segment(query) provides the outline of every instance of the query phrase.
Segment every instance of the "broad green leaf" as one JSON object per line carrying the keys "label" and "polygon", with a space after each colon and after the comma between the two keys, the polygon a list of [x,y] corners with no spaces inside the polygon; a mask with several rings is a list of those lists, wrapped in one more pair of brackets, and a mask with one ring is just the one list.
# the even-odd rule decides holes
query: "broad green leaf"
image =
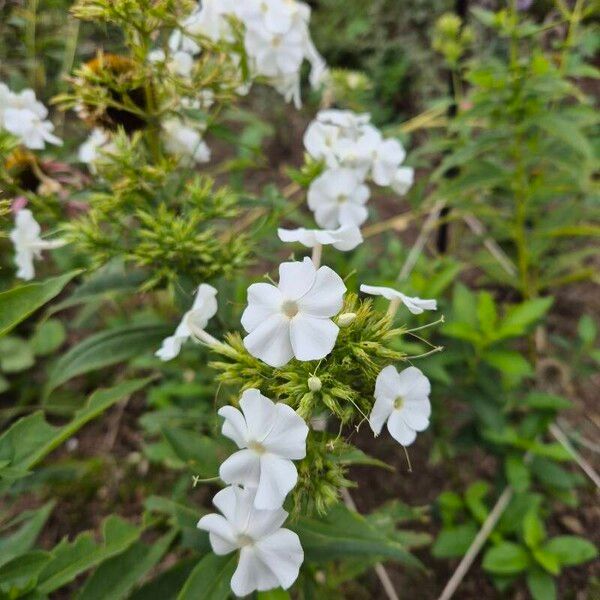
{"label": "broad green leaf", "polygon": [[498,330],[494,339],[501,339],[518,336],[522,334],[532,325],[541,319],[553,303],[553,298],[549,297],[547,298],[540,298],[523,302],[510,308],[501,322]]}
{"label": "broad green leaf", "polygon": [[92,534],[88,532],[81,533],[72,543],[65,539],[58,544],[53,550],[54,558],[40,574],[38,588],[43,594],[48,594],[70,582],[82,573],[110,558],[122,553],[138,540],[143,530],[114,515],[107,518],[102,524],[103,540],[101,544],[96,543]]}
{"label": "broad green leaf", "polygon": [[32,551],[16,557],[5,563],[0,567],[0,593],[3,592],[2,597],[11,598],[16,598],[22,595],[23,592],[31,590],[37,581],[40,572],[51,558],[51,554],[41,551]]}
{"label": "broad green leaf", "polygon": [[450,558],[461,557],[466,553],[477,533],[478,529],[474,523],[469,523],[445,528],[439,534],[431,550],[433,556],[440,558]]}
{"label": "broad green leaf", "polygon": [[517,544],[510,542],[501,542],[501,543],[489,549],[484,556],[482,565],[485,570],[497,575],[511,575],[519,573],[527,569],[531,563],[529,555],[523,547]]}
{"label": "broad green leaf", "polygon": [[161,325],[133,325],[126,327],[120,327],[98,333],[87,338],[64,354],[55,364],[50,374],[44,394],[46,398],[55,388],[76,376],[125,361],[158,348],[162,339],[172,332],[172,328]]}
{"label": "broad green leaf", "polygon": [[557,557],[562,566],[574,566],[594,559],[598,554],[596,547],[586,539],[576,536],[565,535],[552,538],[543,548]]}
{"label": "broad green leaf", "polygon": [[533,600],[556,600],[556,589],[553,577],[539,568],[535,568],[527,573],[527,586],[532,596]]}
{"label": "broad green leaf", "polygon": [[153,579],[143,585],[131,595],[130,600],[175,600],[180,590],[189,576],[192,570],[198,562],[196,558],[188,558],[179,562],[169,569],[161,573]]}
{"label": "broad green leaf", "polygon": [[527,512],[523,520],[523,538],[528,547],[531,549],[537,548],[546,537],[546,532],[543,523],[539,517],[537,510],[534,509]]}
{"label": "broad green leaf", "polygon": [[524,404],[534,409],[541,410],[548,410],[557,411],[570,408],[572,404],[568,399],[552,394],[540,392],[530,392],[522,401]]}
{"label": "broad green leaf", "polygon": [[[51,513],[55,505],[55,501],[51,501],[37,509],[23,512],[17,517],[2,527],[0,531],[3,535],[0,539],[0,565],[5,563],[32,549],[39,535]],[[6,534],[6,530],[11,530],[22,522],[22,525],[10,534]]]}
{"label": "broad green leaf", "polygon": [[40,324],[37,328],[31,340],[32,348],[36,355],[41,356],[45,356],[50,354],[57,350],[64,342],[66,338],[66,332],[62,322],[57,319],[48,319]]}
{"label": "broad green leaf", "polygon": [[98,390],[90,396],[85,406],[76,412],[73,419],[63,427],[56,427],[47,423],[41,411],[22,418],[12,425],[0,438],[0,460],[8,461],[8,465],[0,470],[0,478],[7,477],[14,478],[22,476],[30,469],[87,423],[101,414],[111,406],[120,400],[143,388],[151,380],[147,378],[127,381],[112,388]]}
{"label": "broad green leaf", "polygon": [[186,581],[176,600],[225,600],[229,598],[231,593],[230,588],[230,581],[236,567],[237,562],[237,558],[236,554],[224,556],[220,556],[210,553],[201,560],[194,569]]}
{"label": "broad green leaf", "polygon": [[149,545],[137,541],[125,551],[102,563],[89,579],[85,583],[83,588],[76,598],[80,600],[104,600],[108,598],[115,600],[128,597],[129,593],[148,571],[156,565],[167,551],[177,533],[175,531],[171,531]]}
{"label": "broad green leaf", "polygon": [[67,284],[82,271],[76,270],[63,275],[40,282],[23,285],[0,293],[0,338],[38,309],[60,293]]}
{"label": "broad green leaf", "polygon": [[532,548],[532,554],[536,562],[545,570],[552,575],[556,575],[560,574],[561,568],[560,562],[557,556],[548,551],[543,548]]}
{"label": "broad green leaf", "polygon": [[376,556],[396,560],[409,566],[420,567],[420,562],[406,550],[404,546],[386,536],[386,532],[376,529],[362,516],[352,511],[340,504],[333,507],[323,519],[302,517],[295,526],[289,526],[298,533],[305,552],[306,560],[312,562],[326,562],[337,559]]}
{"label": "broad green leaf", "polygon": [[510,350],[489,350],[483,354],[482,358],[486,363],[495,368],[508,377],[519,379],[533,374],[533,369],[529,363],[519,352]]}
{"label": "broad green leaf", "polygon": [[21,338],[16,336],[6,336],[0,339],[0,370],[6,373],[11,373],[20,372],[29,369],[35,362],[33,352],[28,342]]}
{"label": "broad green leaf", "polygon": [[515,491],[519,493],[527,490],[531,482],[530,472],[528,467],[523,460],[523,456],[511,454],[505,459],[505,471],[508,481]]}

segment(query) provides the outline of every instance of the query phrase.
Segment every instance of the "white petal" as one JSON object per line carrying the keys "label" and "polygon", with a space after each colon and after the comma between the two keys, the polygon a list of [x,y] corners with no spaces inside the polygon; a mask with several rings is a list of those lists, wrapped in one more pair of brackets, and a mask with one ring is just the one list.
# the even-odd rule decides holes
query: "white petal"
{"label": "white petal", "polygon": [[396,299],[401,299],[401,294],[397,291],[392,288],[379,286],[373,286],[361,284],[360,291],[364,293],[377,296],[381,296],[389,300]]}
{"label": "white petal", "polygon": [[397,194],[402,195],[406,194],[410,189],[414,182],[414,169],[411,167],[400,167],[397,171],[392,182],[392,188]]}
{"label": "white petal", "polygon": [[390,416],[393,410],[393,400],[385,396],[381,396],[376,399],[370,415],[369,416],[369,424],[375,435],[379,435],[385,423]]}
{"label": "white petal", "polygon": [[261,442],[265,438],[275,422],[277,418],[277,412],[275,404],[268,398],[263,395],[256,389],[249,389],[244,391],[240,400],[240,405],[244,414],[248,430],[248,439]]}
{"label": "white petal", "polygon": [[237,487],[233,486],[228,486],[217,493],[213,498],[213,503],[218,510],[222,513],[225,518],[234,528],[238,532],[242,531],[244,527],[236,527],[243,522],[243,516],[248,515],[252,508],[252,500],[248,494],[244,494],[244,491]]}
{"label": "white petal", "polygon": [[402,417],[408,426],[418,432],[426,430],[429,425],[429,417],[425,412],[418,409],[414,409],[410,408],[405,405],[401,411]]}
{"label": "white petal", "polygon": [[247,546],[241,549],[238,566],[231,580],[231,590],[238,596],[246,596],[255,591],[263,591],[278,587],[278,581],[273,573],[259,558],[256,552],[256,549],[251,546]]}
{"label": "white petal", "polygon": [[374,395],[377,399],[382,398],[387,398],[392,401],[396,399],[400,393],[400,380],[399,375],[396,369],[393,365],[390,365],[381,370],[377,377],[376,382]]}
{"label": "white petal", "polygon": [[411,366],[400,372],[399,377],[399,393],[408,401],[421,401],[427,398],[431,391],[431,385],[428,379],[418,368]]}
{"label": "white petal", "polygon": [[290,340],[290,320],[282,314],[274,314],[258,326],[243,339],[244,345],[250,354],[262,360],[267,364],[273,367],[280,367],[286,364],[294,356]]}
{"label": "white petal", "polygon": [[182,345],[186,338],[175,336],[171,336],[164,339],[162,343],[161,348],[155,352],[155,355],[163,361],[168,361],[174,359],[180,352]]}
{"label": "white petal", "polygon": [[236,484],[244,486],[257,486],[259,481],[260,469],[259,455],[255,452],[249,449],[245,449],[234,453],[220,465],[219,476],[226,484]]}
{"label": "white petal", "polygon": [[236,534],[231,525],[224,517],[216,514],[209,514],[201,518],[197,525],[198,528],[209,532],[209,537],[212,548],[215,554],[220,555],[225,555],[235,550],[239,547],[236,541]]}
{"label": "white petal", "polygon": [[296,460],[303,459],[306,455],[306,440],[309,429],[305,421],[288,405],[281,403],[276,403],[276,409],[277,417],[267,436],[263,439],[262,443],[269,452],[285,458]]}
{"label": "white petal", "polygon": [[296,300],[302,297],[314,285],[316,274],[316,270],[310,258],[306,257],[302,262],[286,262],[281,264],[279,268],[279,289],[285,300]]}
{"label": "white petal", "polygon": [[315,234],[317,230],[309,230],[304,228],[300,228],[292,230],[280,228],[278,228],[278,236],[280,240],[287,243],[294,242],[300,242],[305,246],[310,248],[314,247],[318,243],[323,243],[321,240],[317,241]]}
{"label": "white petal", "polygon": [[262,510],[273,510],[281,507],[287,494],[293,489],[297,482],[297,469],[291,460],[279,457],[273,454],[265,453],[260,458],[260,478],[254,502],[255,507]]}
{"label": "white petal", "polygon": [[277,287],[267,283],[257,283],[250,285],[247,292],[248,298],[248,305],[242,316],[241,322],[246,331],[250,332],[256,328],[273,314],[279,312],[282,302],[282,298],[281,293]]}
{"label": "white petal", "polygon": [[287,529],[281,529],[272,535],[259,541],[256,545],[257,553],[263,562],[268,565],[277,578],[279,585],[284,589],[289,589],[296,580],[298,576],[300,567],[304,559],[304,554],[297,534]]}
{"label": "white petal", "polygon": [[404,304],[412,314],[420,314],[424,312],[424,310],[437,310],[437,303],[435,299],[422,299],[418,297],[409,297],[403,294],[400,294],[402,301]]}
{"label": "white petal", "polygon": [[388,430],[394,439],[404,446],[407,446],[413,443],[416,438],[416,432],[407,425],[402,417],[401,411],[394,410],[388,420],[387,425]]}
{"label": "white petal", "polygon": [[290,333],[291,344],[294,356],[299,360],[303,361],[318,360],[323,358],[331,352],[335,344],[339,331],[338,326],[329,319],[312,317],[307,314],[300,313],[291,320]]}
{"label": "white petal", "polygon": [[317,271],[313,286],[310,289],[298,302],[299,307],[301,312],[312,316],[323,317],[331,317],[337,314],[341,309],[343,305],[343,296],[346,291],[346,287],[340,276],[327,266],[323,266]]}
{"label": "white petal", "polygon": [[347,202],[339,206],[339,224],[342,226],[360,226],[368,219],[368,211],[365,206],[351,202]]}
{"label": "white petal", "polygon": [[272,534],[279,530],[289,515],[283,508],[279,507],[277,509],[271,510],[260,510],[253,507],[252,517],[248,523],[246,530],[246,534],[255,540],[259,540]]}
{"label": "white petal", "polygon": [[235,442],[239,448],[243,448],[247,447],[248,441],[248,431],[246,422],[242,413],[234,407],[230,406],[225,406],[218,410],[218,415],[224,418],[225,420],[222,427],[222,434]]}
{"label": "white petal", "polygon": [[337,240],[333,243],[333,247],[341,251],[351,251],[363,242],[363,238],[360,229],[354,225],[345,225],[347,226],[342,226],[337,230],[333,232],[333,237]]}

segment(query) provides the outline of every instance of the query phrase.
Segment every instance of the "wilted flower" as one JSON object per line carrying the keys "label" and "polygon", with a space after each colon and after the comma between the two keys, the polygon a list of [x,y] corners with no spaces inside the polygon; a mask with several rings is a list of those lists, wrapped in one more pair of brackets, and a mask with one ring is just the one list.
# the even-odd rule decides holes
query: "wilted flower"
{"label": "wilted flower", "polygon": [[317,224],[321,227],[328,229],[334,229],[338,227],[351,225],[360,226],[368,218],[368,212],[366,206],[370,193],[368,188],[354,170],[346,168],[338,168],[325,171],[311,183],[307,194],[308,206],[314,213]]}
{"label": "wilted flower", "polygon": [[163,123],[163,127],[165,147],[168,152],[179,157],[190,159],[197,163],[204,163],[210,160],[211,153],[209,148],[202,138],[200,132],[196,129],[185,124],[179,119],[175,118],[167,120]]}
{"label": "wilted flower", "polygon": [[341,309],[346,288],[341,278],[329,267],[323,266],[317,270],[309,257],[302,262],[283,262],[279,268],[279,282],[277,286],[266,283],[252,284],[248,289],[248,305],[242,316],[242,325],[249,334],[244,339],[244,344],[249,353],[273,367],[282,367],[293,357],[302,361],[317,360],[325,357],[333,348],[340,329],[331,319]]}
{"label": "wilted flower", "polygon": [[405,446],[412,444],[416,438],[416,433],[424,430],[428,427],[431,410],[431,405],[429,399],[431,388],[429,381],[418,368],[410,366],[399,373],[393,365],[384,368],[377,377],[374,396],[376,400],[369,418],[369,423],[375,435],[379,435],[385,422],[392,437]]}
{"label": "wilted flower", "polygon": [[213,514],[206,515],[198,521],[198,528],[208,531],[211,545],[215,554],[225,555],[240,549],[238,566],[231,580],[231,589],[237,596],[245,596],[255,591],[264,591],[280,587],[287,590],[297,579],[304,556],[298,535],[291,531],[281,527],[289,514],[281,508],[274,510],[258,510],[254,504],[254,491],[233,486],[224,489],[217,493],[212,502],[223,515]]}
{"label": "wilted flower", "polygon": [[359,290],[364,293],[372,295],[381,296],[389,300],[398,300],[404,304],[412,314],[420,314],[427,310],[437,310],[437,301],[434,299],[422,299],[418,297],[410,297],[392,288],[366,285],[361,285]]}
{"label": "wilted flower", "polygon": [[179,354],[183,344],[193,333],[195,328],[202,330],[205,328],[209,320],[216,314],[218,306],[216,298],[217,290],[213,287],[207,284],[201,284],[197,289],[194,301],[190,310],[185,313],[173,336],[167,337],[162,343],[162,347],[154,354],[163,361],[171,360]]}
{"label": "wilted flower", "polygon": [[34,258],[40,259],[42,250],[61,247],[66,243],[62,240],[48,241],[42,240],[40,236],[41,228],[33,216],[32,212],[28,209],[20,209],[16,215],[15,220],[15,227],[10,234],[10,238],[15,248],[15,263],[18,268],[16,276],[25,280],[30,280],[35,277]]}
{"label": "wilted flower", "polygon": [[243,392],[240,402],[241,411],[231,406],[222,407],[217,413],[225,419],[221,433],[235,442],[240,450],[232,455],[221,465],[219,473],[222,480],[228,484],[239,484],[243,486],[256,488],[255,507],[261,509],[275,509],[282,506],[286,496],[297,483],[297,470],[292,461],[306,457],[306,438],[309,430],[303,419],[288,405],[281,403],[276,404],[255,389],[249,389]]}
{"label": "wilted flower", "polygon": [[307,247],[312,248],[318,245],[333,245],[333,247],[341,251],[348,251],[352,250],[362,243],[363,239],[359,228],[353,225],[342,226],[334,230],[321,230],[300,228],[293,230],[278,228],[278,237],[284,242],[299,242]]}

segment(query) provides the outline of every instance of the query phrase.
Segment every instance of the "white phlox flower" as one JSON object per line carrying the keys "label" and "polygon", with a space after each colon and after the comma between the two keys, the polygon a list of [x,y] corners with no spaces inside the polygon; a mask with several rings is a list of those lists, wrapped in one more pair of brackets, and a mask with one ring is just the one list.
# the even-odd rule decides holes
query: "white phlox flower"
{"label": "white phlox flower", "polygon": [[313,213],[316,221],[319,226],[326,229],[332,229],[349,225],[359,226],[365,222],[368,216],[368,212],[366,206],[370,193],[369,189],[362,181],[360,174],[350,168],[337,168],[326,170],[310,183],[307,195],[308,206]]}
{"label": "white phlox flower", "polygon": [[394,139],[381,140],[373,151],[373,157],[371,169],[371,176],[374,182],[380,186],[390,186],[394,181],[399,168],[406,156],[406,151],[400,142]]}
{"label": "white phlox flower", "polygon": [[383,297],[390,301],[395,300],[399,301],[407,307],[412,314],[420,314],[427,310],[437,310],[437,301],[434,299],[422,299],[418,297],[410,297],[395,289],[387,287],[364,285],[364,284],[360,286],[360,291],[367,294]]}
{"label": "white phlox flower", "polygon": [[153,63],[166,63],[167,68],[170,72],[183,78],[189,78],[193,69],[194,63],[194,58],[191,52],[183,50],[173,50],[168,61],[164,50],[160,49],[155,49],[148,54],[148,60]]}
{"label": "white phlox flower", "polygon": [[23,145],[30,149],[39,150],[44,149],[46,143],[61,145],[62,141],[57,136],[53,134],[54,126],[47,118],[48,114],[47,108],[40,102],[36,98],[34,91],[30,89],[26,89],[18,93],[11,92],[5,84],[0,84],[0,126],[18,138]]}
{"label": "white phlox flower", "polygon": [[414,182],[414,169],[411,167],[400,167],[396,172],[392,181],[391,184],[392,189],[399,195],[405,195],[411,188]]}
{"label": "white phlox flower", "polygon": [[29,209],[20,209],[16,215],[15,220],[15,226],[10,233],[10,237],[15,249],[15,263],[18,268],[16,275],[19,279],[30,280],[35,277],[34,259],[41,259],[43,250],[59,248],[67,243],[63,240],[43,240],[40,236],[41,232],[41,228]]}
{"label": "white phlox flower", "polygon": [[243,392],[240,402],[241,411],[231,406],[222,407],[218,413],[224,420],[222,434],[234,441],[240,450],[229,457],[220,467],[219,475],[226,484],[237,484],[247,487],[257,488],[254,503],[257,509],[276,509],[281,507],[287,495],[297,483],[298,473],[293,461],[303,459],[306,455],[306,440],[308,433],[308,427],[303,419],[288,405],[281,403],[276,404],[255,389],[250,389]]}
{"label": "white phlox flower", "polygon": [[180,353],[182,345],[190,338],[196,329],[203,330],[206,326],[211,318],[216,314],[218,307],[216,298],[217,290],[213,287],[207,284],[201,284],[197,289],[192,307],[183,316],[173,335],[163,340],[161,348],[154,355],[164,361],[172,360]]}
{"label": "white phlox flower", "polygon": [[416,438],[417,433],[427,429],[431,412],[431,406],[429,398],[431,387],[428,378],[416,367],[408,367],[399,373],[393,365],[384,368],[377,377],[374,396],[376,400],[369,418],[369,424],[375,435],[379,435],[385,422],[389,432],[395,440],[404,446],[412,444]]}
{"label": "white phlox flower", "polygon": [[197,129],[185,124],[184,122],[177,118],[167,120],[163,124],[163,136],[166,150],[171,154],[198,163],[207,163],[210,159],[211,153],[209,148],[202,138],[201,134]]}
{"label": "white phlox flower", "polygon": [[78,151],[78,158],[80,162],[87,164],[89,169],[92,173],[96,172],[97,163],[102,160],[104,154],[108,154],[117,149],[114,143],[111,139],[109,133],[99,128],[95,128],[91,132],[86,141],[81,144]]}
{"label": "white phlox flower", "polygon": [[313,248],[318,245],[331,245],[338,250],[343,251],[351,251],[363,242],[363,238],[359,228],[353,225],[346,225],[334,230],[325,230],[300,228],[291,230],[280,228],[278,230],[278,235],[281,241],[286,242],[298,242],[309,248]]}
{"label": "white phlox flower", "polygon": [[249,353],[273,367],[281,367],[294,357],[300,361],[320,360],[332,351],[340,329],[332,320],[342,307],[346,287],[340,277],[331,268],[324,266],[317,269],[308,257],[301,262],[285,262],[279,266],[279,284],[255,283],[248,288],[248,305],[243,314],[241,322],[248,334],[244,339],[244,345]]}
{"label": "white phlox flower", "polygon": [[207,531],[213,551],[218,555],[224,555],[239,550],[239,561],[231,581],[231,589],[238,596],[245,596],[255,591],[265,591],[279,587],[289,589],[297,579],[304,555],[298,535],[282,526],[289,514],[281,508],[274,510],[260,510],[255,507],[253,490],[230,486],[218,492],[213,499],[213,503],[221,514],[214,513],[203,516],[198,523],[198,528]]}

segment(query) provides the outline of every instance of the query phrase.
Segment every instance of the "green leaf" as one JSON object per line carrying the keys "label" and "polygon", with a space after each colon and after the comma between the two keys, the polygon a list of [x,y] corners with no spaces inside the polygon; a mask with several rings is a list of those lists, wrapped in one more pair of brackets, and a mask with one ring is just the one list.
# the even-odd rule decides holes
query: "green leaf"
{"label": "green leaf", "polygon": [[497,319],[497,314],[496,307],[492,295],[486,291],[478,293],[477,302],[477,316],[481,330],[487,333],[491,333],[496,325]]}
{"label": "green leaf", "polygon": [[433,555],[438,558],[450,558],[461,557],[466,553],[477,533],[478,529],[474,523],[469,523],[443,529],[438,536],[431,550]]}
{"label": "green leaf", "polygon": [[489,487],[488,484],[482,481],[477,481],[470,485],[465,492],[464,498],[466,505],[473,516],[478,522],[483,523],[489,514],[489,510],[484,501],[489,491]]}
{"label": "green leaf", "polygon": [[551,539],[544,547],[545,550],[555,555],[562,566],[574,566],[594,559],[598,554],[596,547],[586,539],[576,536],[570,536],[559,536]]}
{"label": "green leaf", "polygon": [[486,363],[495,368],[505,375],[510,377],[519,379],[533,374],[533,369],[529,363],[519,352],[510,350],[489,350],[483,354],[482,358]]}
{"label": "green leaf", "polygon": [[21,338],[14,336],[7,336],[0,339],[0,370],[6,373],[12,373],[24,371],[31,367],[35,361],[33,353],[29,344]]}
{"label": "green leaf", "polygon": [[534,600],[556,600],[556,589],[553,578],[552,576],[540,569],[536,568],[527,573],[527,585],[533,599]]}
{"label": "green leaf", "polygon": [[549,309],[553,302],[553,297],[547,297],[526,301],[509,309],[501,323],[495,337],[497,340],[521,335],[532,325],[539,321]]}
{"label": "green leaf", "polygon": [[237,558],[236,554],[224,556],[218,556],[211,553],[204,557],[196,566],[186,581],[176,600],[225,600],[230,597],[230,581],[237,564]]}
{"label": "green leaf", "polygon": [[48,319],[40,324],[36,330],[31,340],[31,343],[34,353],[39,356],[45,356],[50,354],[59,349],[66,339],[66,332],[62,322],[57,319]]}
{"label": "green leaf", "polygon": [[477,320],[476,297],[467,287],[461,284],[457,284],[454,288],[452,302],[452,321],[458,321],[472,326],[472,328],[476,328]]}
{"label": "green leaf", "polygon": [[122,553],[139,539],[143,529],[131,524],[117,516],[112,516],[107,518],[102,525],[103,543],[98,544],[90,532],[81,533],[72,543],[64,538],[53,550],[53,559],[40,574],[38,588],[43,594],[49,594],[70,582],[82,573],[107,560]]}
{"label": "green leaf", "polygon": [[568,399],[556,395],[540,392],[532,392],[523,398],[522,402],[531,408],[538,410],[544,410],[557,411],[569,408],[573,405]]}
{"label": "green leaf", "polygon": [[588,137],[575,127],[571,119],[565,118],[556,113],[546,112],[545,114],[536,116],[535,124],[556,137],[569,146],[579,154],[585,158],[590,159],[594,157],[595,151]]}
{"label": "green leaf", "polygon": [[35,585],[39,574],[51,557],[49,553],[41,551],[33,551],[18,556],[3,564],[0,568],[0,591],[5,593],[7,598],[15,598],[20,596],[22,592],[31,590]]}
{"label": "green leaf", "polygon": [[552,575],[556,575],[560,574],[561,567],[560,562],[557,556],[553,554],[542,548],[535,548],[531,551],[536,562],[545,570]]}
{"label": "green leaf", "polygon": [[15,531],[9,535],[4,534],[0,541],[0,565],[1,565],[28,551],[34,546],[35,542],[49,517],[55,505],[55,501],[51,501],[37,509],[23,512],[17,517],[3,526],[0,532],[4,533],[7,530],[12,529],[21,523],[24,523]]}
{"label": "green leaf", "polygon": [[85,406],[76,412],[74,418],[68,423],[61,427],[52,426],[45,421],[43,413],[40,411],[19,420],[0,436],[0,461],[8,461],[8,465],[0,469],[0,478],[7,477],[22,477],[34,466],[82,427],[120,400],[143,388],[151,379],[147,378],[128,381],[122,383],[112,388],[98,390],[90,396]]}
{"label": "green leaf", "polygon": [[0,338],[38,309],[60,293],[67,284],[82,271],[76,270],[63,275],[40,282],[25,285],[0,293]]}
{"label": "green leaf", "polygon": [[546,532],[543,523],[539,517],[536,509],[532,509],[527,512],[523,520],[523,538],[528,547],[531,549],[537,548],[546,537]]}
{"label": "green leaf", "polygon": [[45,398],[57,387],[75,376],[83,374],[105,367],[116,364],[158,348],[162,339],[171,333],[171,328],[161,325],[133,325],[125,327],[120,327],[98,333],[86,339],[63,355],[55,364],[51,372],[44,393]]}
{"label": "green leaf", "polygon": [[272,590],[264,592],[259,592],[257,595],[257,600],[291,600],[291,595],[286,591],[280,588],[278,589]]}
{"label": "green leaf", "polygon": [[589,315],[584,315],[578,322],[577,330],[579,338],[586,344],[589,345],[593,344],[596,338],[598,333],[596,324],[593,318]]}
{"label": "green leaf", "polygon": [[183,586],[197,562],[197,558],[188,558],[180,561],[172,567],[161,573],[151,580],[143,585],[132,594],[129,600],[175,600],[179,591]]}
{"label": "green leaf", "polygon": [[508,455],[505,461],[505,471],[507,479],[516,492],[522,492],[527,490],[530,485],[531,481],[530,473],[528,468],[523,461],[523,455]]}
{"label": "green leaf", "polygon": [[171,531],[149,545],[137,541],[125,551],[102,563],[99,567],[87,581],[77,597],[80,600],[104,600],[108,598],[116,600],[127,597],[132,589],[143,576],[159,562],[170,546],[177,533],[176,531]]}
{"label": "green leaf", "polygon": [[497,575],[513,575],[521,572],[527,569],[531,563],[528,552],[520,545],[510,542],[505,541],[489,549],[484,556],[482,565],[485,570]]}
{"label": "green leaf", "polygon": [[183,428],[175,428],[163,427],[161,431],[169,445],[181,461],[198,474],[204,477],[214,477],[218,472],[219,466],[226,456],[225,446],[214,439]]}
{"label": "green leaf", "polygon": [[383,558],[393,559],[410,566],[419,567],[421,563],[406,550],[404,546],[386,536],[385,532],[374,527],[362,516],[352,511],[340,504],[334,506],[324,518],[312,518],[302,517],[293,528],[299,535],[305,554],[306,560],[313,562],[327,562],[338,559],[375,556]]}

